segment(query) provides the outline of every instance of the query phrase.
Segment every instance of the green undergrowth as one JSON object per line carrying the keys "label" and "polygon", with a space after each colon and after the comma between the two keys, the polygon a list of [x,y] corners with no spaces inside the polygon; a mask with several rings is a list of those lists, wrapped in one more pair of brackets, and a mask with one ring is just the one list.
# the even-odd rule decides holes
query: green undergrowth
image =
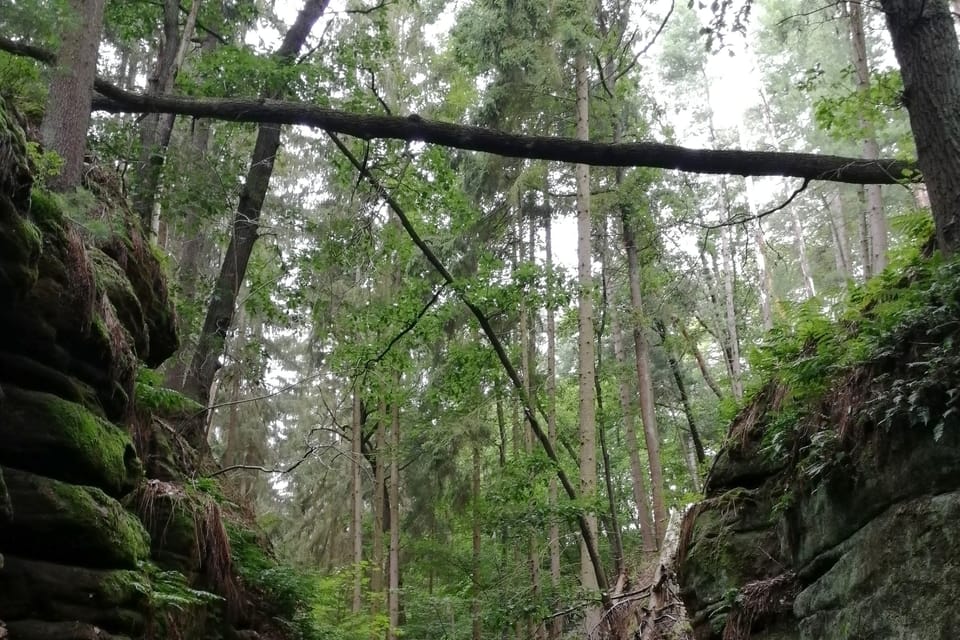
{"label": "green undergrowth", "polygon": [[365,640],[371,637],[382,637],[387,629],[386,615],[370,614],[366,608],[363,613],[355,615],[350,612],[348,604],[354,573],[349,569],[326,575],[293,567],[279,561],[268,552],[261,536],[254,529],[239,523],[227,523],[227,529],[231,543],[233,565],[245,589],[259,597],[258,610],[275,621],[287,636],[299,640]]}
{"label": "green undergrowth", "polygon": [[[863,285],[851,289],[842,304],[827,309],[818,298],[799,304],[789,315],[793,321],[777,325],[749,356],[756,382],[745,402],[748,407],[779,387],[783,396],[764,418],[764,452],[778,458],[800,449],[802,465],[811,477],[820,474],[832,464],[841,436],[867,424],[887,429],[899,425],[930,427],[938,440],[946,428],[956,425],[960,401],[956,385],[960,370],[960,350],[954,342],[960,337],[960,257],[923,256],[920,242],[900,253],[886,270]],[[920,239],[930,231],[917,222],[916,236]]]}

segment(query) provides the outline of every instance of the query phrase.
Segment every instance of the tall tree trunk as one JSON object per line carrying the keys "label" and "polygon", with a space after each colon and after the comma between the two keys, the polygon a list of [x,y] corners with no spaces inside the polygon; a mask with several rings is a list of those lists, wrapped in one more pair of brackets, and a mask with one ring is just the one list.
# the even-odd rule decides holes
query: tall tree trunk
{"label": "tall tree trunk", "polygon": [[[194,356],[187,374],[183,392],[205,405],[209,404],[209,390],[219,365],[219,360],[235,311],[238,290],[245,276],[247,265],[258,235],[259,220],[280,142],[281,126],[274,124],[260,124],[250,164],[233,223],[230,241],[215,283]],[[276,53],[276,57],[281,63],[290,64],[303,46],[313,26],[322,15],[330,0],[307,0]],[[186,439],[196,446],[205,440],[206,433],[188,433]],[[268,97],[278,97],[281,91],[273,91]]]}
{"label": "tall tree trunk", "polygon": [[755,257],[761,278],[760,295],[762,320],[764,329],[768,331],[774,327],[773,317],[773,308],[775,300],[772,272],[769,266],[766,251],[766,242],[760,220],[756,219],[753,223],[753,234],[755,246]]}
{"label": "tall tree trunk", "polygon": [[601,260],[601,298],[600,321],[597,325],[595,342],[596,347],[596,366],[594,370],[594,382],[597,405],[597,420],[603,469],[603,475],[609,513],[607,520],[608,537],[617,574],[621,575],[625,573],[624,553],[618,514],[618,499],[612,479],[612,466],[606,439],[607,420],[603,402],[602,388],[600,376],[603,369],[603,337],[610,311],[607,276],[609,261],[609,238],[608,221],[605,216],[602,229],[600,254]]}
{"label": "tall tree trunk", "polygon": [[[394,401],[391,405],[391,444],[389,497],[390,505],[390,523],[388,603],[388,616],[389,628],[387,634],[387,640],[397,640],[400,620],[400,527],[399,504],[400,462],[400,407],[398,402]],[[400,383],[400,377],[398,373],[394,378],[394,383],[398,388]]]}
{"label": "tall tree trunk", "polygon": [[386,453],[386,424],[388,413],[387,403],[382,399],[379,404],[379,416],[376,424],[374,458],[374,488],[372,501],[374,512],[374,519],[371,544],[372,548],[372,568],[370,590],[373,595],[371,599],[371,610],[374,615],[378,614],[382,605],[381,599],[384,588],[384,572],[383,535],[385,528],[387,514],[384,458]]}
{"label": "tall tree trunk", "polygon": [[723,265],[726,334],[728,338],[728,356],[731,379],[731,386],[734,396],[738,400],[742,399],[743,393],[739,340],[735,295],[735,286],[736,276],[732,245],[730,237],[731,229],[725,226],[721,231],[721,252]]}
{"label": "tall tree trunk", "polygon": [[693,355],[703,378],[705,382],[718,399],[723,399],[723,393],[710,372],[706,362],[695,340],[690,336],[688,331],[675,319],[673,321],[674,326],[679,328],[679,332],[683,338],[687,347]]}
{"label": "tall tree trunk", "polygon": [[[536,397],[534,381],[536,376],[535,339],[535,331],[534,314],[530,312],[529,302],[525,300],[521,305],[521,327],[522,365],[524,373],[524,386],[528,398]],[[534,602],[539,602],[541,593],[539,541],[537,534],[531,534],[529,541],[528,563],[531,583],[531,596]],[[521,261],[533,262],[535,258],[535,228],[533,216],[528,219],[526,249]],[[531,618],[528,622],[527,639],[540,640],[545,637],[545,627],[542,621]],[[531,424],[527,420],[524,430],[524,450],[528,455],[533,453],[535,435]],[[524,247],[522,239],[523,234],[522,215],[518,236],[518,244]]]}
{"label": "tall tree trunk", "polygon": [[[592,298],[593,292],[590,190],[590,167],[584,164],[576,164],[578,243],[578,352],[579,373],[580,497],[589,501],[596,495],[597,487],[596,432],[594,379],[594,319]],[[589,141],[589,78],[586,54],[582,51],[576,55],[576,139]],[[588,545],[595,545],[597,538],[597,519],[595,514],[586,514],[587,527],[582,536],[591,538],[581,540],[580,549],[581,568],[580,577],[583,589],[588,593],[598,592],[598,580],[589,554]],[[590,606],[585,612],[584,624],[586,633],[590,633],[600,625],[600,610]]]}
{"label": "tall tree trunk", "polygon": [[472,630],[471,635],[472,640],[482,640],[482,616],[480,595],[481,591],[481,518],[480,509],[481,487],[481,451],[479,442],[475,440],[472,446],[472,493],[473,501],[472,524],[472,544],[471,625]]}
{"label": "tall tree trunk", "polygon": [[816,289],[812,274],[812,270],[806,252],[806,243],[804,237],[804,232],[800,218],[796,208],[790,207],[790,214],[800,266],[804,290],[808,298],[816,297]]}
{"label": "tall tree trunk", "polygon": [[960,248],[960,47],[946,0],[881,0],[904,81],[904,100],[910,115],[911,126],[917,146],[918,162],[927,186],[936,228],[937,244],[942,252],[949,254]]}
{"label": "tall tree trunk", "polygon": [[656,327],[663,343],[663,347],[667,354],[668,363],[677,388],[683,410],[688,424],[690,437],[693,443],[697,463],[701,465],[705,463],[705,452],[689,399],[680,364],[671,345],[668,343],[669,337],[666,326],[662,320],[656,320]]}
{"label": "tall tree trunk", "polygon": [[[133,197],[133,207],[140,217],[146,230],[154,227],[153,213],[163,165],[175,118],[174,114],[149,114],[143,120],[140,130],[140,154]],[[180,0],[164,0],[163,29],[156,65],[147,82],[147,95],[162,95],[172,92],[175,79],[186,55],[188,45],[192,37],[202,0],[195,0],[192,4],[186,23],[181,34],[179,23]]]}
{"label": "tall tree trunk", "polygon": [[611,326],[614,354],[617,365],[619,399],[623,416],[624,436],[630,462],[633,497],[636,508],[636,518],[640,531],[643,550],[651,553],[657,549],[656,536],[650,512],[649,495],[646,488],[646,473],[641,464],[640,453],[636,431],[636,411],[628,381],[628,372],[625,354],[623,332],[618,313],[614,312],[611,317]]}
{"label": "tall tree trunk", "polygon": [[835,251],[834,250],[837,271],[845,284],[851,276],[848,242],[841,195],[838,189],[829,197],[821,192],[820,197],[828,216],[831,227],[831,235],[834,243]]}
{"label": "tall tree trunk", "polygon": [[866,193],[866,188],[862,185],[857,186],[857,199],[859,204],[858,223],[860,246],[860,250],[864,281],[869,280],[874,274],[872,265],[871,239],[870,235]]}
{"label": "tall tree trunk", "polygon": [[[548,439],[552,447],[557,447],[556,397],[556,336],[554,296],[555,292],[552,238],[551,210],[548,203],[546,217],[544,222],[547,289],[546,331],[547,335],[547,378],[546,382]],[[559,523],[552,517],[549,532],[550,576],[552,589],[555,594],[559,588],[561,577]],[[557,616],[551,619],[548,632],[550,640],[558,640],[562,634],[563,624],[563,616]],[[558,503],[558,493],[557,478],[551,474],[548,486],[548,500],[552,511]]]}
{"label": "tall tree trunk", "polygon": [[97,57],[106,0],[68,0],[69,12],[64,18],[57,64],[53,71],[41,127],[41,135],[46,150],[57,152],[63,161],[60,173],[48,180],[49,188],[61,192],[72,191],[81,184],[87,131],[89,125],[94,81],[96,75]]}
{"label": "tall tree trunk", "polygon": [[[871,240],[871,272],[878,273],[886,267],[887,259],[887,223],[884,215],[882,195],[880,185],[866,185],[868,227]],[[864,34],[864,21],[862,7],[860,0],[843,3],[848,11],[853,61],[857,79],[857,90],[862,95],[868,94],[871,88],[871,84],[866,42]],[[859,117],[859,124],[863,137],[863,158],[873,160],[880,158],[878,143],[873,126],[867,118],[861,113]]]}
{"label": "tall tree trunk", "polygon": [[633,316],[633,332],[640,412],[643,425],[651,479],[654,521],[658,547],[665,531],[667,517],[663,489],[663,475],[660,454],[659,429],[657,424],[649,352],[649,346],[643,326],[644,309],[640,284],[639,259],[635,234],[629,212],[624,210],[622,214],[622,234],[628,260],[628,276]]}
{"label": "tall tree trunk", "polygon": [[363,522],[363,493],[361,467],[363,460],[362,450],[363,430],[361,401],[359,391],[355,388],[353,392],[351,431],[352,508],[353,569],[354,573],[353,588],[352,613],[359,614],[362,608],[363,548],[362,526]]}

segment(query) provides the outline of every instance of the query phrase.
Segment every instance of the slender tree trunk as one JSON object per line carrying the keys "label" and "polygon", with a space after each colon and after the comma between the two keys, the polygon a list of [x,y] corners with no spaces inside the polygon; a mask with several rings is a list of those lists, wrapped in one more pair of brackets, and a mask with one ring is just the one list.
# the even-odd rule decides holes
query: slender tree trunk
{"label": "slender tree trunk", "polygon": [[472,525],[472,580],[471,591],[472,595],[471,614],[472,640],[482,640],[482,616],[480,595],[481,591],[481,517],[480,510],[481,488],[481,451],[479,442],[475,440],[472,447],[472,490],[473,502]]}
{"label": "slender tree trunk", "polygon": [[766,242],[760,220],[753,220],[753,232],[755,247],[755,257],[761,278],[760,295],[762,320],[764,329],[768,331],[774,327],[773,315],[773,309],[775,298],[773,288],[773,280],[766,253]]}
{"label": "slender tree trunk", "polygon": [[703,378],[705,382],[718,399],[723,399],[723,393],[711,374],[704,358],[694,339],[689,334],[687,330],[674,319],[673,323],[675,327],[679,327],[679,331],[683,338],[687,347],[693,355]]}
{"label": "slender tree trunk", "polygon": [[609,514],[608,519],[608,535],[617,574],[620,575],[625,573],[624,552],[618,513],[618,497],[613,484],[612,475],[613,471],[606,439],[607,420],[603,401],[601,381],[600,377],[603,370],[603,338],[610,310],[607,274],[610,261],[609,242],[609,227],[608,220],[605,216],[602,229],[600,254],[601,260],[601,299],[600,320],[596,330],[596,366],[594,370],[594,383],[597,402],[597,421],[603,467],[603,475],[607,498]]}
{"label": "slender tree trunk", "polygon": [[[521,322],[524,380],[525,391],[529,399],[535,397],[536,360],[535,355],[535,329],[534,314],[529,311],[529,302],[524,301],[521,306]],[[539,602],[541,594],[540,559],[538,535],[532,534],[529,541],[529,554],[528,561],[531,584],[531,596],[534,602]],[[525,261],[532,263],[535,258],[535,227],[532,215],[528,221]],[[528,624],[528,639],[539,640],[545,637],[545,626],[542,621],[531,618]],[[524,450],[528,455],[533,453],[535,436],[531,425],[527,420],[524,431]],[[517,242],[522,244],[522,223]]]}
{"label": "slender tree trunk", "polygon": [[631,298],[631,307],[634,315],[633,332],[640,412],[643,425],[651,479],[655,533],[658,547],[664,533],[667,517],[663,490],[663,475],[660,454],[659,429],[656,420],[655,405],[649,356],[649,347],[643,325],[644,309],[640,285],[639,260],[635,235],[629,213],[625,210],[622,215],[622,234],[627,256],[629,286]]}
{"label": "slender tree trunk", "polygon": [[383,534],[385,530],[386,511],[385,470],[384,458],[386,451],[386,422],[388,414],[387,402],[381,400],[379,404],[379,416],[376,426],[374,460],[374,488],[372,501],[374,510],[374,521],[372,531],[372,562],[371,585],[370,589],[373,596],[371,600],[371,610],[374,615],[378,614],[382,605],[381,598],[383,594],[384,586]]}
{"label": "slender tree trunk", "polygon": [[[871,240],[871,269],[873,273],[878,273],[886,267],[887,259],[887,223],[884,214],[881,187],[875,184],[865,186],[868,206],[867,211],[868,226]],[[848,15],[852,47],[852,56],[857,78],[857,89],[860,94],[869,94],[871,87],[870,74],[864,28],[864,22],[861,2],[858,0],[844,3],[848,11]],[[863,137],[863,157],[871,161],[880,157],[878,144],[873,125],[864,115],[860,113],[859,124]]]}
{"label": "slender tree trunk", "polygon": [[869,280],[874,274],[872,263],[871,240],[870,236],[866,192],[864,185],[859,185],[857,189],[857,197],[859,205],[858,221],[858,225],[860,244],[860,251],[862,262],[864,281]]}
{"label": "slender tree trunk", "polygon": [[804,239],[804,232],[798,212],[795,208],[791,208],[791,220],[795,238],[795,245],[797,249],[805,292],[808,298],[816,297],[816,290],[812,275],[812,270],[806,252],[806,243]]}
{"label": "slender tree trunk", "polygon": [[57,64],[53,71],[41,127],[41,134],[45,149],[58,153],[63,162],[60,173],[48,179],[48,186],[55,191],[68,192],[81,185],[87,131],[89,124],[98,50],[105,4],[105,0],[68,0],[69,14],[64,18]]}
{"label": "slender tree trunk", "polygon": [[[153,213],[166,149],[169,143],[175,116],[171,114],[149,114],[143,120],[140,131],[140,158],[137,170],[137,180],[133,195],[133,207],[140,217],[146,230],[154,227]],[[201,0],[193,1],[182,35],[179,24],[180,0],[164,0],[163,27],[157,62],[147,82],[147,95],[169,94],[172,90],[175,79],[185,57],[188,45],[192,37],[200,6]]]}
{"label": "slender tree trunk", "polygon": [[668,342],[669,337],[666,326],[661,320],[656,320],[657,330],[663,343],[663,347],[667,354],[668,363],[677,388],[681,403],[689,428],[689,434],[693,443],[697,463],[701,465],[705,463],[705,452],[689,399],[680,364],[672,348]]}
{"label": "slender tree trunk", "polygon": [[[260,124],[254,150],[234,220],[230,241],[215,283],[195,353],[188,371],[184,388],[186,394],[205,405],[209,404],[209,390],[217,370],[227,334],[232,324],[239,287],[245,276],[247,265],[258,235],[259,220],[280,142],[280,126],[275,124]],[[313,26],[322,15],[330,0],[307,0],[275,55],[280,62],[290,64],[303,46]],[[186,438],[194,445],[204,442],[206,433],[188,433]],[[274,90],[269,97],[277,97],[282,92]]]}
{"label": "slender tree trunk", "polygon": [[916,141],[919,166],[924,175],[935,223],[938,248],[946,254],[953,254],[960,246],[960,50],[952,18],[946,0],[881,0],[904,81],[904,101],[909,111],[912,130]]}
{"label": "slender tree trunk", "polygon": [[[547,378],[546,382],[548,439],[552,447],[557,447],[556,397],[556,337],[554,296],[555,292],[552,240],[551,210],[548,204],[544,223],[545,235],[545,249],[547,288],[546,330],[547,336]],[[556,519],[552,517],[549,532],[550,574],[553,593],[557,593],[560,585],[561,575],[560,552],[560,530]],[[558,616],[551,619],[549,627],[549,640],[558,640],[562,634],[563,626],[563,616]],[[558,493],[557,478],[551,474],[548,486],[548,500],[552,511],[558,505]]]}
{"label": "slender tree trunk", "polygon": [[[579,366],[580,496],[588,501],[595,496],[597,489],[596,432],[594,379],[594,316],[592,299],[593,291],[590,191],[590,167],[584,164],[576,164],[578,239],[578,357]],[[589,140],[589,78],[586,54],[582,52],[576,55],[576,101],[577,113],[576,136],[577,140]],[[583,589],[590,594],[598,591],[598,580],[588,550],[588,545],[595,545],[597,538],[597,519],[595,514],[586,514],[587,530],[582,533],[591,539],[582,539],[580,552],[581,562],[580,578]],[[584,626],[587,633],[591,633],[600,623],[600,610],[591,606],[585,612]]]}
{"label": "slender tree trunk", "polygon": [[657,544],[655,532],[650,512],[649,496],[646,487],[647,481],[645,477],[646,473],[641,464],[640,453],[636,431],[636,411],[628,381],[628,370],[626,360],[622,327],[617,313],[613,312],[611,318],[614,355],[617,365],[619,399],[623,416],[624,436],[630,462],[633,496],[636,507],[636,519],[640,530],[643,550],[650,553],[656,550]]}
{"label": "slender tree trunk", "polygon": [[821,192],[820,197],[830,221],[832,238],[834,242],[835,252],[834,250],[837,271],[845,284],[851,276],[846,227],[843,212],[843,204],[839,189],[829,197]]}
{"label": "slender tree trunk", "polygon": [[738,400],[742,399],[743,392],[739,342],[739,333],[737,323],[735,295],[735,284],[736,276],[729,227],[721,229],[721,251],[723,263],[723,268],[726,332],[729,342],[728,346],[731,380],[731,386],[734,396]]}
{"label": "slender tree trunk", "polygon": [[363,546],[362,528],[363,524],[363,493],[361,467],[363,461],[362,448],[362,412],[360,395],[358,390],[354,388],[351,427],[351,437],[352,503],[353,569],[354,573],[352,613],[359,614],[362,608]]}
{"label": "slender tree trunk", "polygon": [[[400,462],[400,409],[398,401],[394,401],[391,405],[391,445],[389,498],[390,502],[390,523],[388,605],[388,615],[389,627],[386,640],[397,640],[399,627],[400,613],[400,527],[399,504]],[[394,378],[395,385],[399,388],[400,378],[398,373]]]}

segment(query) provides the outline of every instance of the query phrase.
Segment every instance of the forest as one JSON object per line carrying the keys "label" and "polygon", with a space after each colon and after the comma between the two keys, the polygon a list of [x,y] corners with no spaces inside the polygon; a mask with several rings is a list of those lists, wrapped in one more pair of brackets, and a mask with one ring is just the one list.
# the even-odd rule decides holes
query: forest
{"label": "forest", "polygon": [[[710,601],[709,613],[683,612],[704,602],[697,553],[705,500],[735,486],[724,474],[750,451],[743,464],[799,470],[770,506],[773,517],[808,514],[804,501],[851,459],[866,417],[847,429],[837,389],[871,388],[877,428],[902,420],[928,428],[943,452],[956,444],[954,333],[960,246],[960,0],[0,0],[0,124],[22,128],[30,183],[14,179],[10,200],[44,233],[54,209],[71,241],[89,248],[98,296],[105,290],[124,326],[132,313],[150,337],[124,333],[137,354],[130,364],[129,396],[184,418],[169,428],[170,475],[150,475],[155,450],[131,427],[137,456],[148,465],[132,500],[104,490],[129,509],[178,496],[233,515],[239,528],[199,519],[192,536],[225,538],[222,566],[204,555],[194,572],[169,567],[157,547],[177,512],[151,538],[150,581],[142,590],[163,615],[122,637],[301,638],[304,640],[885,637],[841,635],[748,635],[764,625],[774,628],[773,569],[761,576],[766,591],[751,602],[741,580]],[[117,233],[127,233],[131,255],[148,255],[175,306],[168,318],[143,304],[144,291],[130,275],[141,304],[121,306],[101,276],[103,252],[128,271],[108,247]],[[244,607],[274,606],[270,631],[193,632],[176,621],[224,599],[227,620],[237,619],[222,581],[203,562],[230,568],[253,596]],[[874,374],[857,384],[846,374],[883,361],[899,373],[898,344],[932,344],[916,381]],[[26,374],[13,372],[0,343],[0,423]],[[35,559],[0,522],[0,552]],[[32,633],[11,624],[11,639],[121,637]],[[802,593],[818,576],[789,573],[801,620]],[[123,427],[131,413],[113,412],[101,393],[94,412]],[[21,469],[15,456],[0,454],[0,517],[4,469]],[[15,523],[19,470],[8,477]],[[156,356],[167,322],[171,357]],[[0,135],[0,174],[13,166]],[[0,619],[19,619],[0,595]],[[52,304],[72,313],[69,295]],[[745,507],[719,507],[721,519]]]}

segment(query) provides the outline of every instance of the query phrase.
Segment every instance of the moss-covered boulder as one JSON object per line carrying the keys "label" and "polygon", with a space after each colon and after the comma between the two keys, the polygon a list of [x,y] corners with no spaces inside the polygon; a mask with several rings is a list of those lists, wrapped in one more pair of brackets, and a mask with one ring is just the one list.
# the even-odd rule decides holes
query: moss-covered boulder
{"label": "moss-covered boulder", "polygon": [[5,398],[0,407],[0,463],[41,474],[53,478],[73,483],[95,486],[114,496],[120,496],[132,490],[141,477],[142,469],[131,439],[127,432],[95,415],[81,405],[48,393],[24,390],[9,385],[4,387]]}
{"label": "moss-covered boulder", "polygon": [[110,632],[134,635],[141,634],[146,626],[145,612],[148,607],[149,577],[140,571],[126,570],[102,570],[29,560],[8,555],[5,568],[0,573],[0,609],[9,619],[40,618],[50,621],[65,621],[84,620]]}
{"label": "moss-covered boulder", "polygon": [[149,558],[150,545],[149,536],[138,519],[124,509],[122,505],[99,489],[69,484],[29,473],[5,468],[5,477],[15,517],[10,524],[0,529],[0,549],[12,554],[82,567],[101,568],[136,568],[138,563]]}

